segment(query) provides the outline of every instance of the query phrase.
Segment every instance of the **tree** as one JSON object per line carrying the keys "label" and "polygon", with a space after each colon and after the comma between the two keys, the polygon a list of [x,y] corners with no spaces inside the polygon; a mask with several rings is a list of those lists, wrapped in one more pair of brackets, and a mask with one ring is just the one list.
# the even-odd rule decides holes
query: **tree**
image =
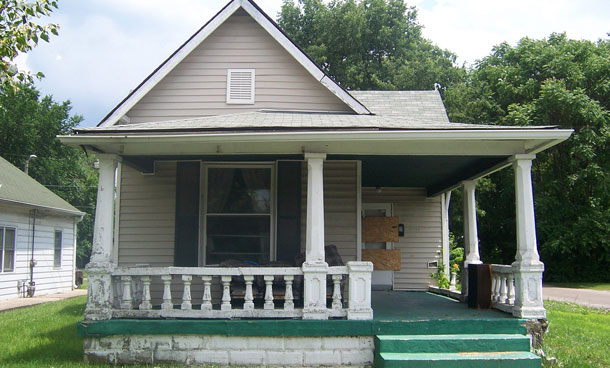
{"label": "tree", "polygon": [[[14,62],[19,53],[24,53],[36,46],[41,39],[48,42],[50,34],[57,35],[58,28],[56,24],[39,25],[35,23],[34,19],[50,15],[53,8],[57,8],[57,0],[39,0],[28,2],[21,0],[0,0],[0,87],[18,87],[21,83],[33,81],[33,76],[27,72],[18,70]],[[37,78],[43,77],[42,73],[36,73]]]}
{"label": "tree", "polygon": [[[506,125],[556,126],[575,129],[569,140],[540,154],[534,162],[533,172],[538,240],[541,257],[546,266],[545,279],[559,281],[610,281],[610,188],[610,67],[610,41],[606,39],[597,42],[570,40],[563,34],[554,34],[543,40],[522,39],[515,48],[505,43],[495,47],[491,55],[478,62],[470,72],[466,81],[445,91],[444,99],[452,121]],[[513,178],[511,170],[505,170],[492,176],[477,188],[478,203],[484,212],[480,232],[481,252],[496,261],[514,260],[515,218],[507,218],[506,213],[514,212]]]}
{"label": "tree", "polygon": [[88,262],[91,246],[97,183],[97,175],[92,166],[93,157],[87,157],[82,151],[62,145],[56,136],[67,134],[82,121],[82,116],[70,116],[70,102],[56,103],[50,96],[40,97],[39,93],[32,85],[22,85],[16,89],[5,85],[0,97],[0,155],[18,167],[23,167],[26,158],[31,154],[37,155],[36,159],[30,162],[29,174],[35,179],[59,196],[85,213],[83,220],[78,226],[77,253],[77,266],[82,267]]}
{"label": "tree", "polygon": [[327,4],[320,0],[299,0],[297,5],[291,0],[285,0],[278,18],[279,26],[328,74],[345,88],[359,90],[379,89],[384,90],[429,90],[434,88],[435,82],[445,86],[452,85],[463,78],[463,69],[455,67],[456,56],[449,51],[441,49],[420,35],[422,27],[417,21],[417,12],[415,8],[406,6],[403,0],[368,0],[364,1],[346,0],[334,0]]}

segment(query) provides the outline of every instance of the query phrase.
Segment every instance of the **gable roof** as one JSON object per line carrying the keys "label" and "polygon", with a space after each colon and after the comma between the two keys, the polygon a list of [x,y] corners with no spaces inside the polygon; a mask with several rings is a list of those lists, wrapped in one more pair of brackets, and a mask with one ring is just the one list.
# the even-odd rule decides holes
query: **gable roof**
{"label": "gable roof", "polygon": [[321,70],[304,51],[281,30],[278,25],[251,0],[232,0],[218,13],[192,36],[146,78],[97,125],[101,127],[114,125],[141,99],[214,31],[239,9],[243,9],[301,65],[319,82],[348,106],[357,114],[371,114],[367,108]]}
{"label": "gable roof", "polygon": [[38,182],[0,156],[0,202],[14,203],[62,212],[81,217],[84,213],[80,211],[70,204],[55,194]]}

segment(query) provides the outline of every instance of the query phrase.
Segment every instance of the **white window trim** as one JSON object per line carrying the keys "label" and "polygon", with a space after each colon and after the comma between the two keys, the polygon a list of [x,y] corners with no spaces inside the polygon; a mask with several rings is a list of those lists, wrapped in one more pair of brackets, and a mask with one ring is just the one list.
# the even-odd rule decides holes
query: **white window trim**
{"label": "white window trim", "polygon": [[[54,229],[53,236],[53,269],[61,269],[62,267],[62,258],[64,246],[63,247],[64,241],[64,234],[63,229]],[[56,265],[55,253],[55,249],[56,243],[55,245],[56,238],[56,234],[59,232],[61,235],[60,247],[59,256],[59,265]]]}
{"label": "white window trim", "polygon": [[[226,94],[226,104],[254,104],[255,102],[255,69],[227,69]],[[231,98],[231,74],[235,72],[247,72],[251,73],[251,82],[250,99],[235,99]]]}
{"label": "white window trim", "polygon": [[[2,235],[2,242],[0,245],[0,255],[2,256],[0,259],[0,273],[15,273],[15,267],[17,252],[17,228],[10,226],[4,226],[0,225],[0,230],[3,234]],[[15,234],[13,248],[13,263],[11,271],[4,271],[5,251],[6,250],[5,243],[6,237],[5,230],[8,229],[14,230]]]}
{"label": "white window trim", "polygon": [[276,261],[276,168],[276,162],[201,162],[200,187],[199,243],[199,267],[210,266],[206,264],[207,236],[206,222],[207,210],[207,187],[208,177],[207,173],[209,168],[267,168],[271,170],[271,176],[270,215],[270,261]]}

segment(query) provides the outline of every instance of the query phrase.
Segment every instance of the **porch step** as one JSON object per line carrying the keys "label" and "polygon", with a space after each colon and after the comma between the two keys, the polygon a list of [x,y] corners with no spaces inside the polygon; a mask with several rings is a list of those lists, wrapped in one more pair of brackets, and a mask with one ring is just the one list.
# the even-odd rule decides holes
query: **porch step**
{"label": "porch step", "polygon": [[375,367],[382,368],[392,368],[396,367],[415,368],[433,368],[440,367],[445,368],[449,367],[458,368],[462,367],[475,368],[486,368],[490,367],[499,368],[541,368],[541,358],[532,353],[528,352],[490,352],[488,353],[381,353],[379,361],[375,361]]}
{"label": "porch step", "polygon": [[498,367],[541,368],[541,359],[530,351],[530,338],[521,334],[459,334],[437,335],[379,335],[375,337],[375,367],[381,368],[408,367]]}
{"label": "porch step", "polygon": [[409,352],[416,353],[443,353],[466,352],[500,352],[511,351],[528,352],[530,349],[530,341],[529,337],[523,335],[507,334],[462,334],[458,335],[412,335],[408,336],[400,335],[387,335],[377,336],[375,340],[375,349],[382,352],[393,353]]}

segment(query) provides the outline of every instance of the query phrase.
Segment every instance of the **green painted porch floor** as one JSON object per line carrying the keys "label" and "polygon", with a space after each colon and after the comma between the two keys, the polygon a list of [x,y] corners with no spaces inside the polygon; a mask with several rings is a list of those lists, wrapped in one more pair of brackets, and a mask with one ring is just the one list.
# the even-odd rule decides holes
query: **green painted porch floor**
{"label": "green painted porch floor", "polygon": [[338,319],[317,321],[311,320],[279,319],[264,319],[252,320],[242,319],[220,320],[178,319],[116,319],[104,321],[84,321],[78,324],[78,332],[80,336],[98,336],[138,334],[193,334],[251,336],[352,336],[397,335],[456,334],[525,334],[524,321],[495,310],[479,310],[469,309],[467,305],[446,297],[424,292],[374,291],[372,295],[372,303],[375,319],[368,321],[362,321]]}

